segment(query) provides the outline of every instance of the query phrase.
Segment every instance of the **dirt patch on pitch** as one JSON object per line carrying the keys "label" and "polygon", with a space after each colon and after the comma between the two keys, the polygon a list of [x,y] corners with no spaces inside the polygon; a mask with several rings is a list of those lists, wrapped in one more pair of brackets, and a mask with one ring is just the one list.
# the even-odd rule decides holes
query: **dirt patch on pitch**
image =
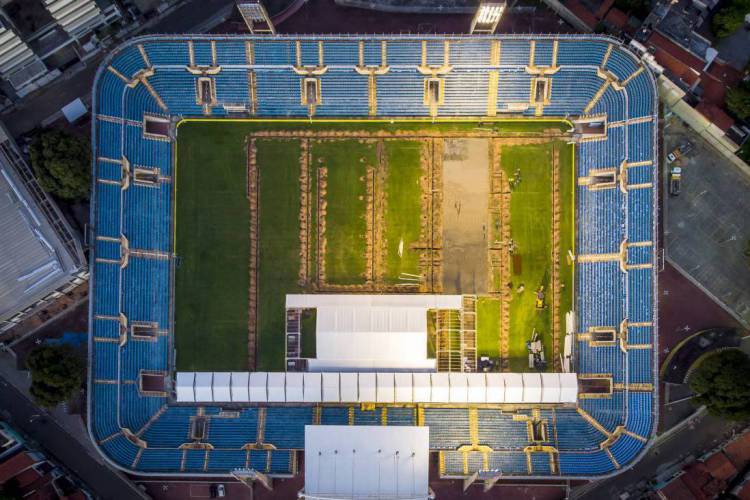
{"label": "dirt patch on pitch", "polygon": [[444,140],[443,169],[443,285],[444,293],[475,294],[487,294],[488,273],[487,250],[487,235],[489,184],[489,143],[487,139],[479,138],[461,138]]}

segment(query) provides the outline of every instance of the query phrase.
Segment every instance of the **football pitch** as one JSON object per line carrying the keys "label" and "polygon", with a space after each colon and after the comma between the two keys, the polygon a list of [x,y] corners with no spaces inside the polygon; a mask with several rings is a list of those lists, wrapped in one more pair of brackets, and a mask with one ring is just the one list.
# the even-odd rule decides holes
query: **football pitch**
{"label": "football pitch", "polygon": [[[530,120],[475,122],[380,121],[236,120],[195,120],[184,120],[178,128],[174,218],[177,261],[174,296],[176,367],[178,371],[277,371],[285,369],[285,295],[289,293],[457,293],[477,294],[477,354],[504,358],[504,369],[527,370],[526,342],[535,328],[540,334],[548,361],[562,344],[565,314],[573,305],[573,264],[567,259],[574,242],[573,160],[564,122]],[[487,140],[489,155],[471,170],[487,173],[467,179],[488,193],[480,217],[458,220],[458,227],[479,242],[471,251],[447,237],[453,223],[445,217],[445,199],[453,200],[460,213],[461,196],[442,183],[446,144]],[[463,259],[467,264],[481,260],[483,267],[469,270],[454,269]],[[314,339],[303,338],[302,353],[314,352]],[[475,157],[458,155],[458,161],[477,163]],[[541,308],[536,297],[540,289],[544,297]]]}

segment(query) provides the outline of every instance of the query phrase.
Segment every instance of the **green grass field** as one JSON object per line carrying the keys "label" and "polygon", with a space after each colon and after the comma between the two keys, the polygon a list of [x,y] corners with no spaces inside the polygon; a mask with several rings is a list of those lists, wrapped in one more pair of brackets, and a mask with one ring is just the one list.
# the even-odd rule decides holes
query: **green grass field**
{"label": "green grass field", "polygon": [[312,147],[312,157],[313,165],[327,168],[326,251],[326,282],[333,284],[356,284],[365,282],[366,264],[365,254],[366,242],[366,180],[368,166],[374,167],[377,163],[375,143],[362,143],[355,139],[315,142]]}
{"label": "green grass field", "polygon": [[389,283],[405,283],[398,278],[404,273],[415,275],[419,273],[419,252],[410,249],[411,245],[419,240],[420,232],[421,194],[420,180],[422,173],[420,158],[421,145],[419,141],[395,140],[385,142],[387,169],[388,174],[384,188],[387,194],[385,221],[385,238],[387,243],[385,281]]}
{"label": "green grass field", "polygon": [[[176,345],[178,369],[187,371],[210,370],[220,367],[229,370],[242,370],[247,366],[249,218],[247,201],[245,195],[245,169],[236,167],[245,164],[246,155],[237,134],[211,133],[204,127],[181,127],[177,171],[176,248],[180,263],[176,270],[175,311]],[[211,149],[204,147],[207,139],[224,152],[219,158],[213,154]]]}
{"label": "green grass field", "polygon": [[477,323],[477,357],[486,356],[497,358],[500,356],[500,347],[499,343],[500,327],[500,300],[492,297],[479,297],[477,303],[477,315],[476,319]]}
{"label": "green grass field", "polygon": [[[249,259],[249,209],[246,194],[246,137],[256,131],[309,130],[308,120],[296,122],[270,122],[188,121],[179,126],[177,145],[178,161],[175,174],[176,250],[179,261],[175,279],[175,340],[178,370],[247,370]],[[256,139],[259,180],[259,233],[257,341],[256,366],[258,370],[284,370],[284,294],[312,291],[299,283],[300,140],[260,138]],[[326,229],[327,233],[326,278],[331,283],[354,284],[364,281],[366,166],[377,165],[376,145],[347,139],[310,143],[310,188],[313,201],[317,190],[314,171],[322,165],[328,168]],[[398,282],[400,273],[418,273],[418,253],[408,248],[420,236],[419,140],[399,139],[384,141],[386,208],[384,215],[386,283]],[[519,247],[529,244],[536,236],[542,239],[542,248],[523,250],[523,278],[529,297],[534,283],[548,280],[550,234],[542,235],[542,226],[549,228],[549,216],[543,224],[537,207],[549,178],[533,173],[548,166],[550,152],[503,150],[503,161],[521,164],[523,180],[514,196],[513,233]],[[430,123],[418,122],[315,123],[320,130],[384,130],[393,132],[430,129],[459,134],[479,127],[499,135],[567,128],[564,124],[532,121]],[[479,338],[479,351],[494,356],[498,352],[499,312],[496,301],[479,300],[478,328],[492,332]],[[512,336],[522,348],[525,368],[525,341],[534,325],[547,325],[551,319],[528,309],[528,301],[519,299],[510,313],[515,317]],[[310,210],[310,276],[315,276],[316,209]],[[562,248],[572,247],[572,221],[563,219]],[[562,182],[568,182],[572,196],[571,164],[562,162]],[[308,335],[301,346],[306,355],[314,351],[314,335]],[[566,287],[572,291],[572,265],[569,272]],[[398,246],[403,239],[403,253],[399,257]],[[565,262],[564,249],[560,261]]]}

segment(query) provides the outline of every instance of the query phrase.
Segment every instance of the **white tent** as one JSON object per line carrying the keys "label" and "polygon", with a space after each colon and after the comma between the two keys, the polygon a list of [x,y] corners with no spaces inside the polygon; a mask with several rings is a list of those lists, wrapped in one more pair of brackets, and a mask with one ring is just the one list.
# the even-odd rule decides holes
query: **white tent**
{"label": "white tent", "polygon": [[195,373],[193,372],[178,372],[176,376],[175,393],[177,401],[186,402],[195,402],[195,397],[194,389]]}
{"label": "white tent", "polygon": [[395,388],[395,402],[400,403],[409,403],[413,401],[413,377],[412,373],[404,373],[400,372],[394,374]]}
{"label": "white tent", "polygon": [[341,388],[340,393],[340,400],[343,402],[357,402],[359,399],[359,382],[357,373],[340,373],[340,384]]}
{"label": "white tent", "polygon": [[450,402],[449,387],[449,377],[448,373],[431,373],[431,402],[436,403],[446,403]]}
{"label": "white tent", "polygon": [[267,387],[268,372],[251,372],[249,378],[249,398],[251,402],[268,402]]}
{"label": "white tent", "polygon": [[270,372],[268,375],[267,384],[268,402],[285,402],[285,372]]}
{"label": "white tent", "polygon": [[539,373],[522,373],[523,381],[523,402],[528,403],[537,403],[541,401],[542,395],[542,390],[541,377]]}
{"label": "white tent", "polygon": [[505,401],[505,378],[503,374],[499,373],[488,373],[485,375],[486,381],[486,403],[500,403]]}
{"label": "white tent", "polygon": [[375,373],[361,373],[358,375],[359,379],[359,393],[358,402],[376,402],[376,377]]}
{"label": "white tent", "polygon": [[468,385],[466,373],[449,373],[449,398],[451,403],[465,404],[468,399]]}
{"label": "white tent", "polygon": [[418,402],[431,402],[431,377],[429,373],[418,372],[412,374],[413,386],[413,401]]}
{"label": "white tent", "polygon": [[249,372],[233,372],[231,375],[231,396],[233,402],[249,402],[249,397],[248,387],[249,383]]}
{"label": "white tent", "polygon": [[395,388],[394,373],[376,373],[376,400],[380,403],[391,403],[395,401]]}
{"label": "white tent", "polygon": [[560,373],[560,387],[561,385],[560,398],[560,402],[576,402],[578,394],[578,379],[576,373]]}
{"label": "white tent", "polygon": [[524,388],[522,375],[518,373],[507,373],[503,374],[505,385],[505,393],[504,402],[511,403],[521,403],[524,399]]}
{"label": "white tent", "polygon": [[231,392],[230,388],[231,378],[231,373],[227,372],[214,372],[213,377],[213,402],[231,402]]}
{"label": "white tent", "polygon": [[560,402],[561,392],[559,374],[555,373],[541,373],[541,380],[542,389],[541,394],[541,402],[546,403],[556,403]]}
{"label": "white tent", "polygon": [[286,372],[286,402],[304,402],[303,378],[303,374],[300,372]]}
{"label": "white tent", "polygon": [[428,500],[430,491],[428,485],[429,455],[429,428],[412,426],[342,426],[324,425],[316,426],[306,425],[305,430],[305,483],[304,492],[305,498],[350,499]]}
{"label": "white tent", "polygon": [[323,393],[323,402],[340,402],[339,385],[339,373],[322,373]]}
{"label": "white tent", "polygon": [[486,403],[486,379],[484,373],[467,373],[468,391],[468,403]]}
{"label": "white tent", "polygon": [[175,394],[178,402],[272,402],[385,403],[451,403],[456,404],[515,403],[575,403],[577,399],[577,375],[569,373],[486,373],[357,372],[251,372],[178,372],[175,382]]}
{"label": "white tent", "polygon": [[304,389],[304,402],[322,402],[322,378],[320,373],[312,373],[306,372],[303,379]]}
{"label": "white tent", "polygon": [[286,295],[286,308],[316,308],[316,358],[308,360],[308,370],[313,371],[353,371],[394,369],[401,371],[435,370],[435,360],[427,357],[427,310],[432,309],[461,309],[461,295],[343,295],[312,294],[308,295]]}
{"label": "white tent", "polygon": [[195,400],[199,402],[206,401],[213,401],[213,393],[212,389],[213,379],[213,372],[196,372],[195,377]]}

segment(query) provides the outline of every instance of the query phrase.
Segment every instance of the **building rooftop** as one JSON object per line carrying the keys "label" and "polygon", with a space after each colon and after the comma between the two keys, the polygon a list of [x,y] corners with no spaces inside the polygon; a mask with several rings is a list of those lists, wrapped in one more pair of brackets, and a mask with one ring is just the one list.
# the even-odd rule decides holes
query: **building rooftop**
{"label": "building rooftop", "polygon": [[0,321],[11,317],[68,282],[81,268],[81,255],[74,255],[62,240],[52,224],[29,191],[22,177],[13,165],[12,150],[8,150],[8,140],[0,130],[0,233],[3,237],[0,247]]}

